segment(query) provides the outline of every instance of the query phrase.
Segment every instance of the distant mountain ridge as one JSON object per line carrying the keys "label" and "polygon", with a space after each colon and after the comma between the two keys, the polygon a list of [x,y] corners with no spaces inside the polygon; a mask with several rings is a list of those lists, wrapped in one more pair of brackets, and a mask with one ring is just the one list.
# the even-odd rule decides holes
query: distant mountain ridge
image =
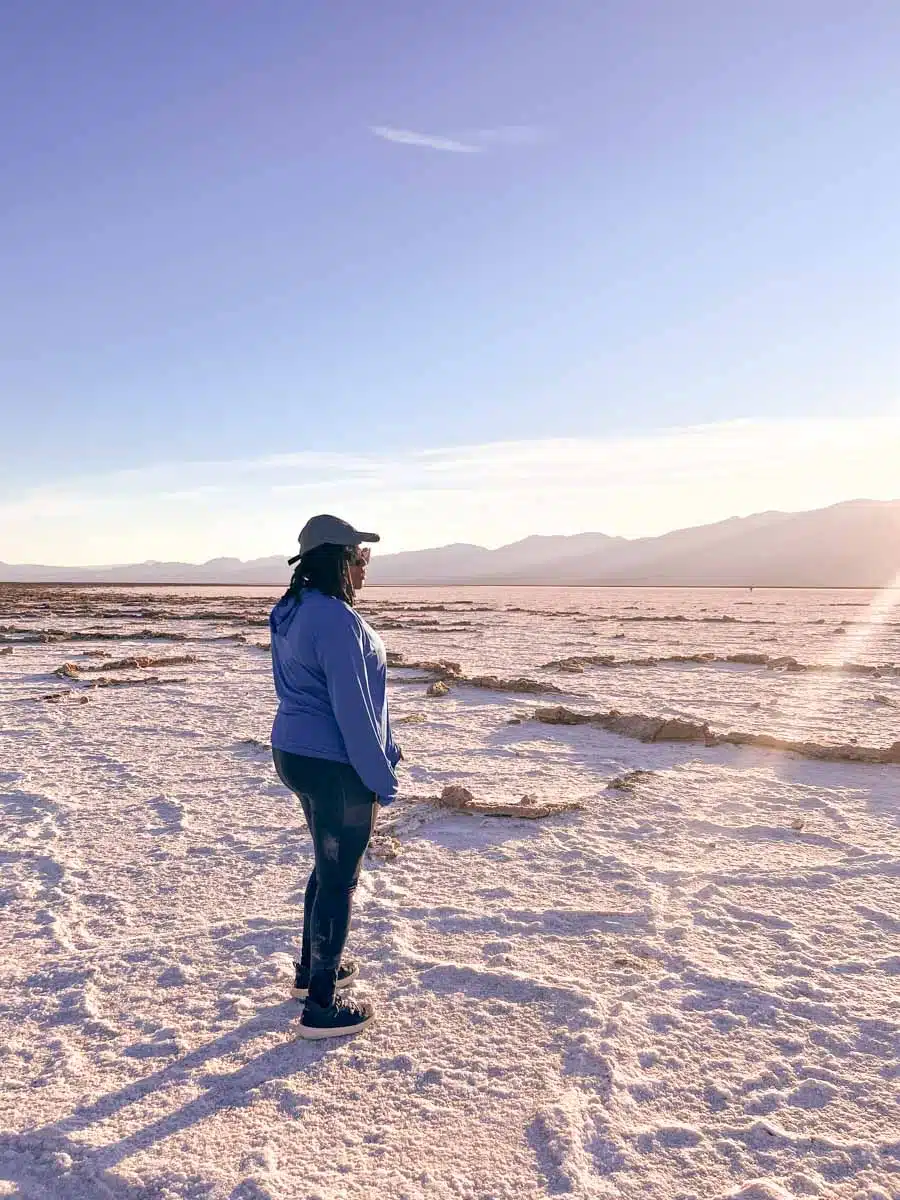
{"label": "distant mountain ridge", "polygon": [[[670,532],[656,537],[630,539],[598,533],[557,536],[535,535],[496,549],[461,543],[430,549],[374,557],[368,579],[375,585],[473,584],[834,587],[882,587],[900,579],[900,501],[853,500],[805,513],[768,512]],[[202,564],[151,562],[99,568],[77,568],[0,564],[0,582],[41,582],[155,584],[283,585],[291,574],[284,555],[245,561],[221,557]]]}

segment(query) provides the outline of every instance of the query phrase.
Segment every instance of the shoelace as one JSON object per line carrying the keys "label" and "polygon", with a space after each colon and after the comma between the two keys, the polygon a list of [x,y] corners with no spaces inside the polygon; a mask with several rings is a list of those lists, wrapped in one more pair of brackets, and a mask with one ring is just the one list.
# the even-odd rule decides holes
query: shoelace
{"label": "shoelace", "polygon": [[364,1015],[365,1010],[361,1004],[353,998],[341,996],[336,996],[335,1002],[335,1006],[339,1011],[343,1011],[350,1015]]}

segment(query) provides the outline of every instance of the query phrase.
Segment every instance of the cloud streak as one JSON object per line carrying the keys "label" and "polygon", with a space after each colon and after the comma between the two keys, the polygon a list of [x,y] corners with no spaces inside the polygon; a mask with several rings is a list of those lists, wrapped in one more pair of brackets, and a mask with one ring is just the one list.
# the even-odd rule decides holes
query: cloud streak
{"label": "cloud streak", "polygon": [[535,439],[404,452],[284,453],[230,462],[182,462],[73,478],[0,500],[0,559],[10,562],[89,564],[157,559],[200,561],[224,554],[250,558],[293,549],[298,529],[313,511],[336,511],[383,534],[385,552],[462,541],[496,546],[528,535],[596,531],[633,537],[774,509],[798,512],[853,498],[900,499],[896,465],[900,458],[900,414],[855,419],[749,420],[590,438]]}
{"label": "cloud streak", "polygon": [[462,154],[479,154],[498,147],[518,147],[537,144],[542,138],[542,132],[538,127],[525,125],[505,126],[477,130],[454,136],[437,135],[384,125],[370,126],[370,131],[377,137],[396,144],[442,152]]}
{"label": "cloud streak", "polygon": [[475,154],[483,152],[483,146],[438,135],[434,135],[386,126],[371,126],[371,132],[377,137],[394,143],[445,152],[461,154]]}

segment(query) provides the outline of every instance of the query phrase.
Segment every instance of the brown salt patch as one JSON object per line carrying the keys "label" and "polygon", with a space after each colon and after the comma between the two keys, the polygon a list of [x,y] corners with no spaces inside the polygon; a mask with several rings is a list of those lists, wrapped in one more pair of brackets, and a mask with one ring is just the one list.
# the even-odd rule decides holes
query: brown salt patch
{"label": "brown salt patch", "polygon": [[461,672],[461,664],[455,661],[443,659],[439,660],[431,660],[407,662],[400,664],[405,668],[419,670],[436,675],[441,678],[459,679]]}
{"label": "brown salt patch", "polygon": [[191,654],[164,657],[142,656],[131,656],[119,660],[107,661],[97,667],[85,667],[80,669],[90,672],[126,669],[145,669],[153,667],[171,666],[191,664],[198,661],[197,656]]}
{"label": "brown salt patch", "polygon": [[621,776],[616,777],[607,784],[607,790],[630,792],[634,791],[637,784],[646,779],[654,777],[656,772],[638,769],[627,772]]}
{"label": "brown salt patch", "polygon": [[426,694],[433,696],[442,696],[448,693],[438,685],[455,684],[494,691],[523,694],[566,694],[563,690],[555,685],[525,677],[504,678],[493,675],[464,676],[461,672],[461,664],[450,660],[439,660],[435,661],[417,661],[401,664],[406,668],[421,670],[438,676],[436,682],[430,686]]}
{"label": "brown salt patch", "polygon": [[77,664],[69,662],[65,662],[53,671],[54,675],[64,678],[72,678],[76,679],[80,677],[80,669]]}
{"label": "brown salt patch", "polygon": [[880,764],[900,764],[900,740],[887,748],[866,747],[853,744],[829,745],[785,739],[765,734],[751,734],[735,731],[720,735],[714,734],[707,723],[675,718],[660,718],[637,714],[628,714],[615,710],[604,713],[582,713],[560,706],[535,710],[534,719],[547,724],[572,725],[590,724],[616,734],[645,742],[682,741],[701,743],[707,746],[733,745],[775,750],[797,754],[803,757],[826,761],[861,762]]}
{"label": "brown salt patch", "polygon": [[710,652],[627,658],[617,658],[610,654],[574,656],[545,663],[541,669],[559,671],[565,673],[582,673],[586,667],[654,667],[667,664],[724,664],[764,666],[768,669],[790,673],[814,672],[875,677],[900,675],[900,668],[892,664],[869,664],[850,662],[835,664],[808,664],[799,662],[792,656],[773,657],[761,652],[740,651],[722,657]]}
{"label": "brown salt patch", "polygon": [[459,785],[450,785],[444,788],[439,798],[434,802],[440,808],[498,817],[520,817],[528,819],[535,819],[576,810],[583,807],[578,801],[540,801],[531,795],[526,795],[515,801],[505,802],[478,801],[469,790]]}
{"label": "brown salt patch", "polygon": [[366,852],[370,857],[386,861],[394,861],[401,852],[401,842],[396,836],[375,832],[372,837]]}
{"label": "brown salt patch", "polygon": [[189,683],[188,677],[171,677],[166,679],[156,676],[143,677],[131,679],[123,679],[101,677],[87,683],[87,687],[94,688],[125,687],[146,685],[151,686],[160,686]]}
{"label": "brown salt patch", "polygon": [[493,675],[465,677],[460,678],[459,682],[468,686],[484,689],[511,693],[528,694],[545,694],[549,693],[564,694],[563,690],[554,685],[524,677],[504,679]]}
{"label": "brown salt patch", "polygon": [[72,662],[65,662],[52,673],[65,678],[80,678],[81,674],[130,669],[145,669],[153,667],[183,665],[197,662],[197,656],[187,655],[164,657],[155,657],[154,656],[132,656],[122,659],[105,661],[99,666],[80,665]]}
{"label": "brown salt patch", "polygon": [[[54,628],[35,630],[26,627],[0,626],[0,642],[52,644],[69,642],[114,641],[164,641],[183,642],[187,640],[187,635],[147,629],[131,632],[113,632],[97,629],[68,631]],[[13,638],[7,635],[18,635]]]}

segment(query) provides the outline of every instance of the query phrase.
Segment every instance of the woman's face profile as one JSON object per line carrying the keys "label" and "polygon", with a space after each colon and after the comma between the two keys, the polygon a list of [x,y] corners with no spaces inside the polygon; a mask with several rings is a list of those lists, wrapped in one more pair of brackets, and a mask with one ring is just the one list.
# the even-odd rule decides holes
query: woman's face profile
{"label": "woman's face profile", "polygon": [[349,573],[354,592],[358,591],[364,586],[367,570],[371,555],[371,550],[367,547],[356,546],[351,548],[351,558],[349,566]]}

